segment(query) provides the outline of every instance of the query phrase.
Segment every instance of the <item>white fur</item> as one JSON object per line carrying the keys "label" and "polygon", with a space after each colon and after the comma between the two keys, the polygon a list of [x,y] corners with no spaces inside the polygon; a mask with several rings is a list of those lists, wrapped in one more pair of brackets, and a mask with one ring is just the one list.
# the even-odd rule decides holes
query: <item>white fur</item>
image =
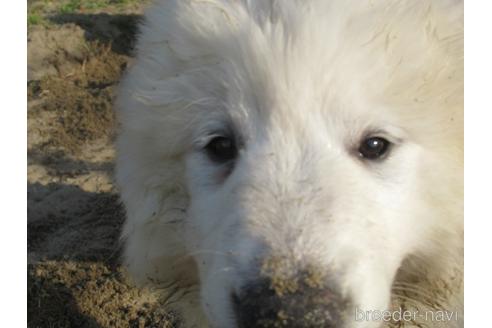
{"label": "white fur", "polygon": [[[234,327],[229,294],[240,287],[259,250],[268,247],[273,253],[306,262],[310,261],[339,275],[343,292],[351,295],[360,309],[411,308],[458,311],[461,319],[448,322],[404,322],[404,326],[441,327],[461,327],[462,321],[463,228],[462,215],[463,10],[461,1],[447,0],[256,0],[159,0],[146,12],[137,47],[137,59],[122,83],[116,103],[121,130],[118,139],[117,179],[128,216],[124,229],[126,263],[138,282],[154,284],[176,292],[173,298],[185,313],[186,327]],[[229,126],[244,140],[244,146],[230,176],[206,157],[203,150],[211,132]],[[376,130],[395,144],[388,159],[378,163],[362,161],[354,152],[363,135]],[[377,322],[351,322],[349,327],[379,327]]]}

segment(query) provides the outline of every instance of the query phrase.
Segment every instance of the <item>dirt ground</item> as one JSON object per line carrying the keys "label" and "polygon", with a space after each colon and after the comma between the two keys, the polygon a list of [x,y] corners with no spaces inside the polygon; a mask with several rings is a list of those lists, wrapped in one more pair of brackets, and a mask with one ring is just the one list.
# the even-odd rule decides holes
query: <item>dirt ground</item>
{"label": "dirt ground", "polygon": [[129,0],[28,0],[28,110],[28,196],[28,327],[178,327],[179,321],[175,314],[166,312],[158,297],[150,292],[133,288],[121,264],[119,234],[125,216],[112,181],[114,124],[112,105],[115,88],[131,57],[139,16],[147,1]]}

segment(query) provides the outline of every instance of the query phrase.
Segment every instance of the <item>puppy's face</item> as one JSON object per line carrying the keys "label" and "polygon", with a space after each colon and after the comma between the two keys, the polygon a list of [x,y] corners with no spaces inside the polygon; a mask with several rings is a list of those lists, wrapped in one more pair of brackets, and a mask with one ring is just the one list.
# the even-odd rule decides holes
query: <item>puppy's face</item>
{"label": "puppy's face", "polygon": [[387,309],[395,282],[415,268],[417,277],[438,277],[453,256],[459,260],[461,247],[463,66],[462,2],[457,0],[427,1],[181,1],[156,1],[155,10],[148,10],[137,47],[138,55],[121,88],[118,103],[122,131],[118,140],[119,154],[117,176],[128,215],[123,234],[127,238],[126,255],[129,268],[140,280],[183,282],[179,286],[194,286],[196,274],[186,255],[191,255],[199,270],[200,298],[212,327],[377,327],[379,322],[356,320],[361,312]]}
{"label": "puppy's face", "polygon": [[446,203],[457,197],[459,158],[460,72],[450,65],[456,58],[446,55],[447,48],[436,45],[433,40],[411,34],[416,27],[408,23],[394,32],[415,41],[414,48],[407,48],[404,42],[394,44],[383,36],[351,27],[340,40],[332,36],[335,46],[327,46],[312,37],[317,34],[308,25],[294,37],[288,47],[271,35],[254,35],[255,29],[235,37],[245,42],[225,41],[223,60],[211,68],[205,68],[197,78],[196,89],[204,85],[215,101],[198,111],[193,123],[192,145],[186,156],[186,181],[191,202],[186,223],[187,247],[199,267],[202,304],[213,327],[377,327],[381,322],[356,320],[356,312],[381,311],[388,307],[393,283],[403,261],[410,255],[429,261],[454,237],[451,226],[457,224],[456,211]]}
{"label": "puppy's face", "polygon": [[[187,156],[187,181],[191,202],[187,227],[188,239],[187,244],[199,267],[203,305],[214,327],[252,327],[256,325],[274,326],[275,322],[284,322],[286,327],[329,327],[378,326],[378,322],[355,322],[355,311],[382,311],[388,307],[393,280],[404,258],[410,254],[435,252],[431,245],[440,233],[440,214],[430,189],[442,189],[432,175],[440,176],[443,169],[436,154],[419,141],[432,135],[432,131],[406,125],[407,118],[398,116],[390,105],[365,94],[357,75],[353,75],[349,88],[334,85],[322,101],[313,93],[292,95],[275,88],[272,80],[268,92],[276,95],[273,100],[254,94],[250,85],[242,86],[243,97],[236,95],[228,99],[255,99],[250,103],[232,103],[209,118],[205,114],[196,132],[192,149]],[[411,124],[420,124],[418,119]]]}

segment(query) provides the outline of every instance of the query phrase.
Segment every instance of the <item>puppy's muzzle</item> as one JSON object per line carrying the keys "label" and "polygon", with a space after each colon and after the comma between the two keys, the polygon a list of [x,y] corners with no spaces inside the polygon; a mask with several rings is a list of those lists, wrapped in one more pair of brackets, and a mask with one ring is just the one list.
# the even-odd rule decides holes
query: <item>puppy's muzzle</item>
{"label": "puppy's muzzle", "polygon": [[[292,277],[263,277],[247,284],[237,293],[232,293],[232,301],[238,328],[290,327],[305,328],[326,328],[343,327],[346,320],[351,302],[345,298],[332,286],[321,277],[313,277],[311,272],[304,271]],[[324,280],[315,280],[319,278]]]}

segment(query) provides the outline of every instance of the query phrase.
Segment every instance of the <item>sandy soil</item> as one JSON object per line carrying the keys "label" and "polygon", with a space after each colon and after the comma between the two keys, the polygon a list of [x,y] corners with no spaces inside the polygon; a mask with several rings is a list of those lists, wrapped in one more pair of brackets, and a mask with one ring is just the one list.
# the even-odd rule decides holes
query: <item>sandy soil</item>
{"label": "sandy soil", "polygon": [[44,1],[28,1],[28,196],[28,327],[177,327],[179,321],[174,313],[167,313],[156,295],[133,287],[120,263],[120,244],[118,239],[124,214],[112,181],[114,122],[112,107],[115,87],[129,61],[143,1],[121,0]]}

